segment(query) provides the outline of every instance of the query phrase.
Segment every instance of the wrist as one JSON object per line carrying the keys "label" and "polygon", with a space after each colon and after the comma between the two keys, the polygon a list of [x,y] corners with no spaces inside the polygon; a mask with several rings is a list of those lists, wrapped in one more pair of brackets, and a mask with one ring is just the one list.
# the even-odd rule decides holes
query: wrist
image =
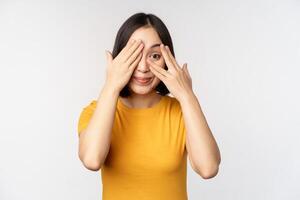
{"label": "wrist", "polygon": [[104,84],[103,88],[102,89],[101,93],[104,93],[111,96],[112,97],[118,97],[120,92],[118,89],[107,84]]}
{"label": "wrist", "polygon": [[197,98],[194,93],[188,92],[190,93],[182,94],[180,99],[179,100],[180,104],[183,106],[187,104],[189,104],[193,101],[197,99]]}

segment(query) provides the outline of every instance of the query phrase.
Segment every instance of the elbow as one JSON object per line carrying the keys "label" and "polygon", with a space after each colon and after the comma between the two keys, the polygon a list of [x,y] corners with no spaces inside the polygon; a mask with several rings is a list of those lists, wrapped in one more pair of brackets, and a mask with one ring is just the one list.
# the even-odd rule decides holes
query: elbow
{"label": "elbow", "polygon": [[86,169],[87,168],[89,170],[94,171],[98,171],[101,169],[101,165],[100,162],[96,162],[93,160],[83,160],[82,162]]}
{"label": "elbow", "polygon": [[87,170],[95,171],[99,171],[101,168],[101,162],[99,161],[97,160],[99,159],[89,158],[85,156],[83,156],[79,154],[79,157],[81,161],[85,168],[89,169]]}
{"label": "elbow", "polygon": [[214,168],[216,169],[209,170],[205,172],[205,170],[202,174],[201,177],[204,179],[210,179],[214,177],[218,174],[219,168],[219,167]]}
{"label": "elbow", "polygon": [[214,177],[218,174],[219,168],[219,164],[215,164],[215,165],[208,167],[204,167],[200,168],[198,167],[195,169],[196,173],[200,175],[203,179],[210,179]]}

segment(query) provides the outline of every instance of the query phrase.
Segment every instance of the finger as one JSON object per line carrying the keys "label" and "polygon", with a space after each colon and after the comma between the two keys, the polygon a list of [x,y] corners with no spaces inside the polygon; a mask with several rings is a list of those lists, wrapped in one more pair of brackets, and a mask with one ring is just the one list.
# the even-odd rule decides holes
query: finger
{"label": "finger", "polygon": [[173,63],[168,54],[163,44],[161,44],[160,47],[161,51],[167,66],[168,66],[168,71],[175,72],[176,70],[174,66],[173,67]]}
{"label": "finger", "polygon": [[192,88],[192,83],[193,85],[191,77],[188,71],[187,64],[186,62],[183,67],[183,71],[186,73],[184,73],[187,78],[189,79],[189,83]]}
{"label": "finger", "polygon": [[190,74],[187,67],[187,63],[185,63],[184,66],[185,71],[189,78],[191,78]]}
{"label": "finger", "polygon": [[129,59],[129,58],[134,52],[141,44],[142,43],[140,39],[132,45],[124,54],[122,59],[124,63],[125,62]]}
{"label": "finger", "polygon": [[131,63],[130,67],[129,65],[129,70],[132,71],[134,70],[138,63],[141,59],[142,58],[142,54],[140,53],[134,61],[135,62]]}
{"label": "finger", "polygon": [[185,73],[187,74],[187,64],[185,63],[182,68]]}
{"label": "finger", "polygon": [[155,67],[151,66],[149,67],[152,73],[162,81],[165,82],[166,78],[165,76],[158,71],[157,70]]}
{"label": "finger", "polygon": [[153,61],[149,60],[148,63],[149,61],[150,67],[154,68],[157,72],[158,72],[164,76],[167,77],[171,76],[171,74],[167,71],[159,66],[155,63]]}
{"label": "finger", "polygon": [[136,40],[132,39],[131,39],[127,41],[127,43],[124,48],[120,51],[118,55],[121,57],[123,57],[123,56],[130,47],[135,43],[136,43]]}
{"label": "finger", "polygon": [[176,60],[171,52],[168,45],[167,47],[166,45],[166,50],[174,66],[178,68],[176,69],[180,68]]}
{"label": "finger", "polygon": [[186,66],[186,63],[185,63],[182,68],[183,71],[185,76],[188,77],[189,77]]}
{"label": "finger", "polygon": [[143,43],[141,43],[131,56],[130,56],[126,62],[126,63],[128,66],[132,64],[131,63],[135,61],[137,57],[138,56],[140,56],[138,55],[142,53],[141,52],[144,46]]}

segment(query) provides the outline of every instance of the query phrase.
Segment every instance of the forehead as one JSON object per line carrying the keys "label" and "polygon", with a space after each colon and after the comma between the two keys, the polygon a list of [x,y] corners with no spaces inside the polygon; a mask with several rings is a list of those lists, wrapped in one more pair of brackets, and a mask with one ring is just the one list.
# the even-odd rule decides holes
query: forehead
{"label": "forehead", "polygon": [[[145,48],[150,48],[152,45],[157,44],[161,44],[162,42],[159,36],[154,28],[150,27],[144,28],[146,27],[142,27],[138,29],[131,35],[130,39],[136,39],[134,40],[141,39],[145,46]],[[159,48],[159,46],[156,46],[152,48]]]}

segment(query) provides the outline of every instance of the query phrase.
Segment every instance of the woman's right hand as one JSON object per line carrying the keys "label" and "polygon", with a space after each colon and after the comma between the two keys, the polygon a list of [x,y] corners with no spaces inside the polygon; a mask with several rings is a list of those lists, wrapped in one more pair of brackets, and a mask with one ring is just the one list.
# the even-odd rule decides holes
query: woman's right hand
{"label": "woman's right hand", "polygon": [[111,88],[112,88],[120,92],[130,79],[135,68],[142,57],[141,49],[142,50],[144,46],[144,45],[141,40],[136,41],[134,40],[129,40],[126,45],[114,59],[113,60],[112,54],[108,51],[106,49],[107,62],[106,75],[106,79],[105,84]]}

